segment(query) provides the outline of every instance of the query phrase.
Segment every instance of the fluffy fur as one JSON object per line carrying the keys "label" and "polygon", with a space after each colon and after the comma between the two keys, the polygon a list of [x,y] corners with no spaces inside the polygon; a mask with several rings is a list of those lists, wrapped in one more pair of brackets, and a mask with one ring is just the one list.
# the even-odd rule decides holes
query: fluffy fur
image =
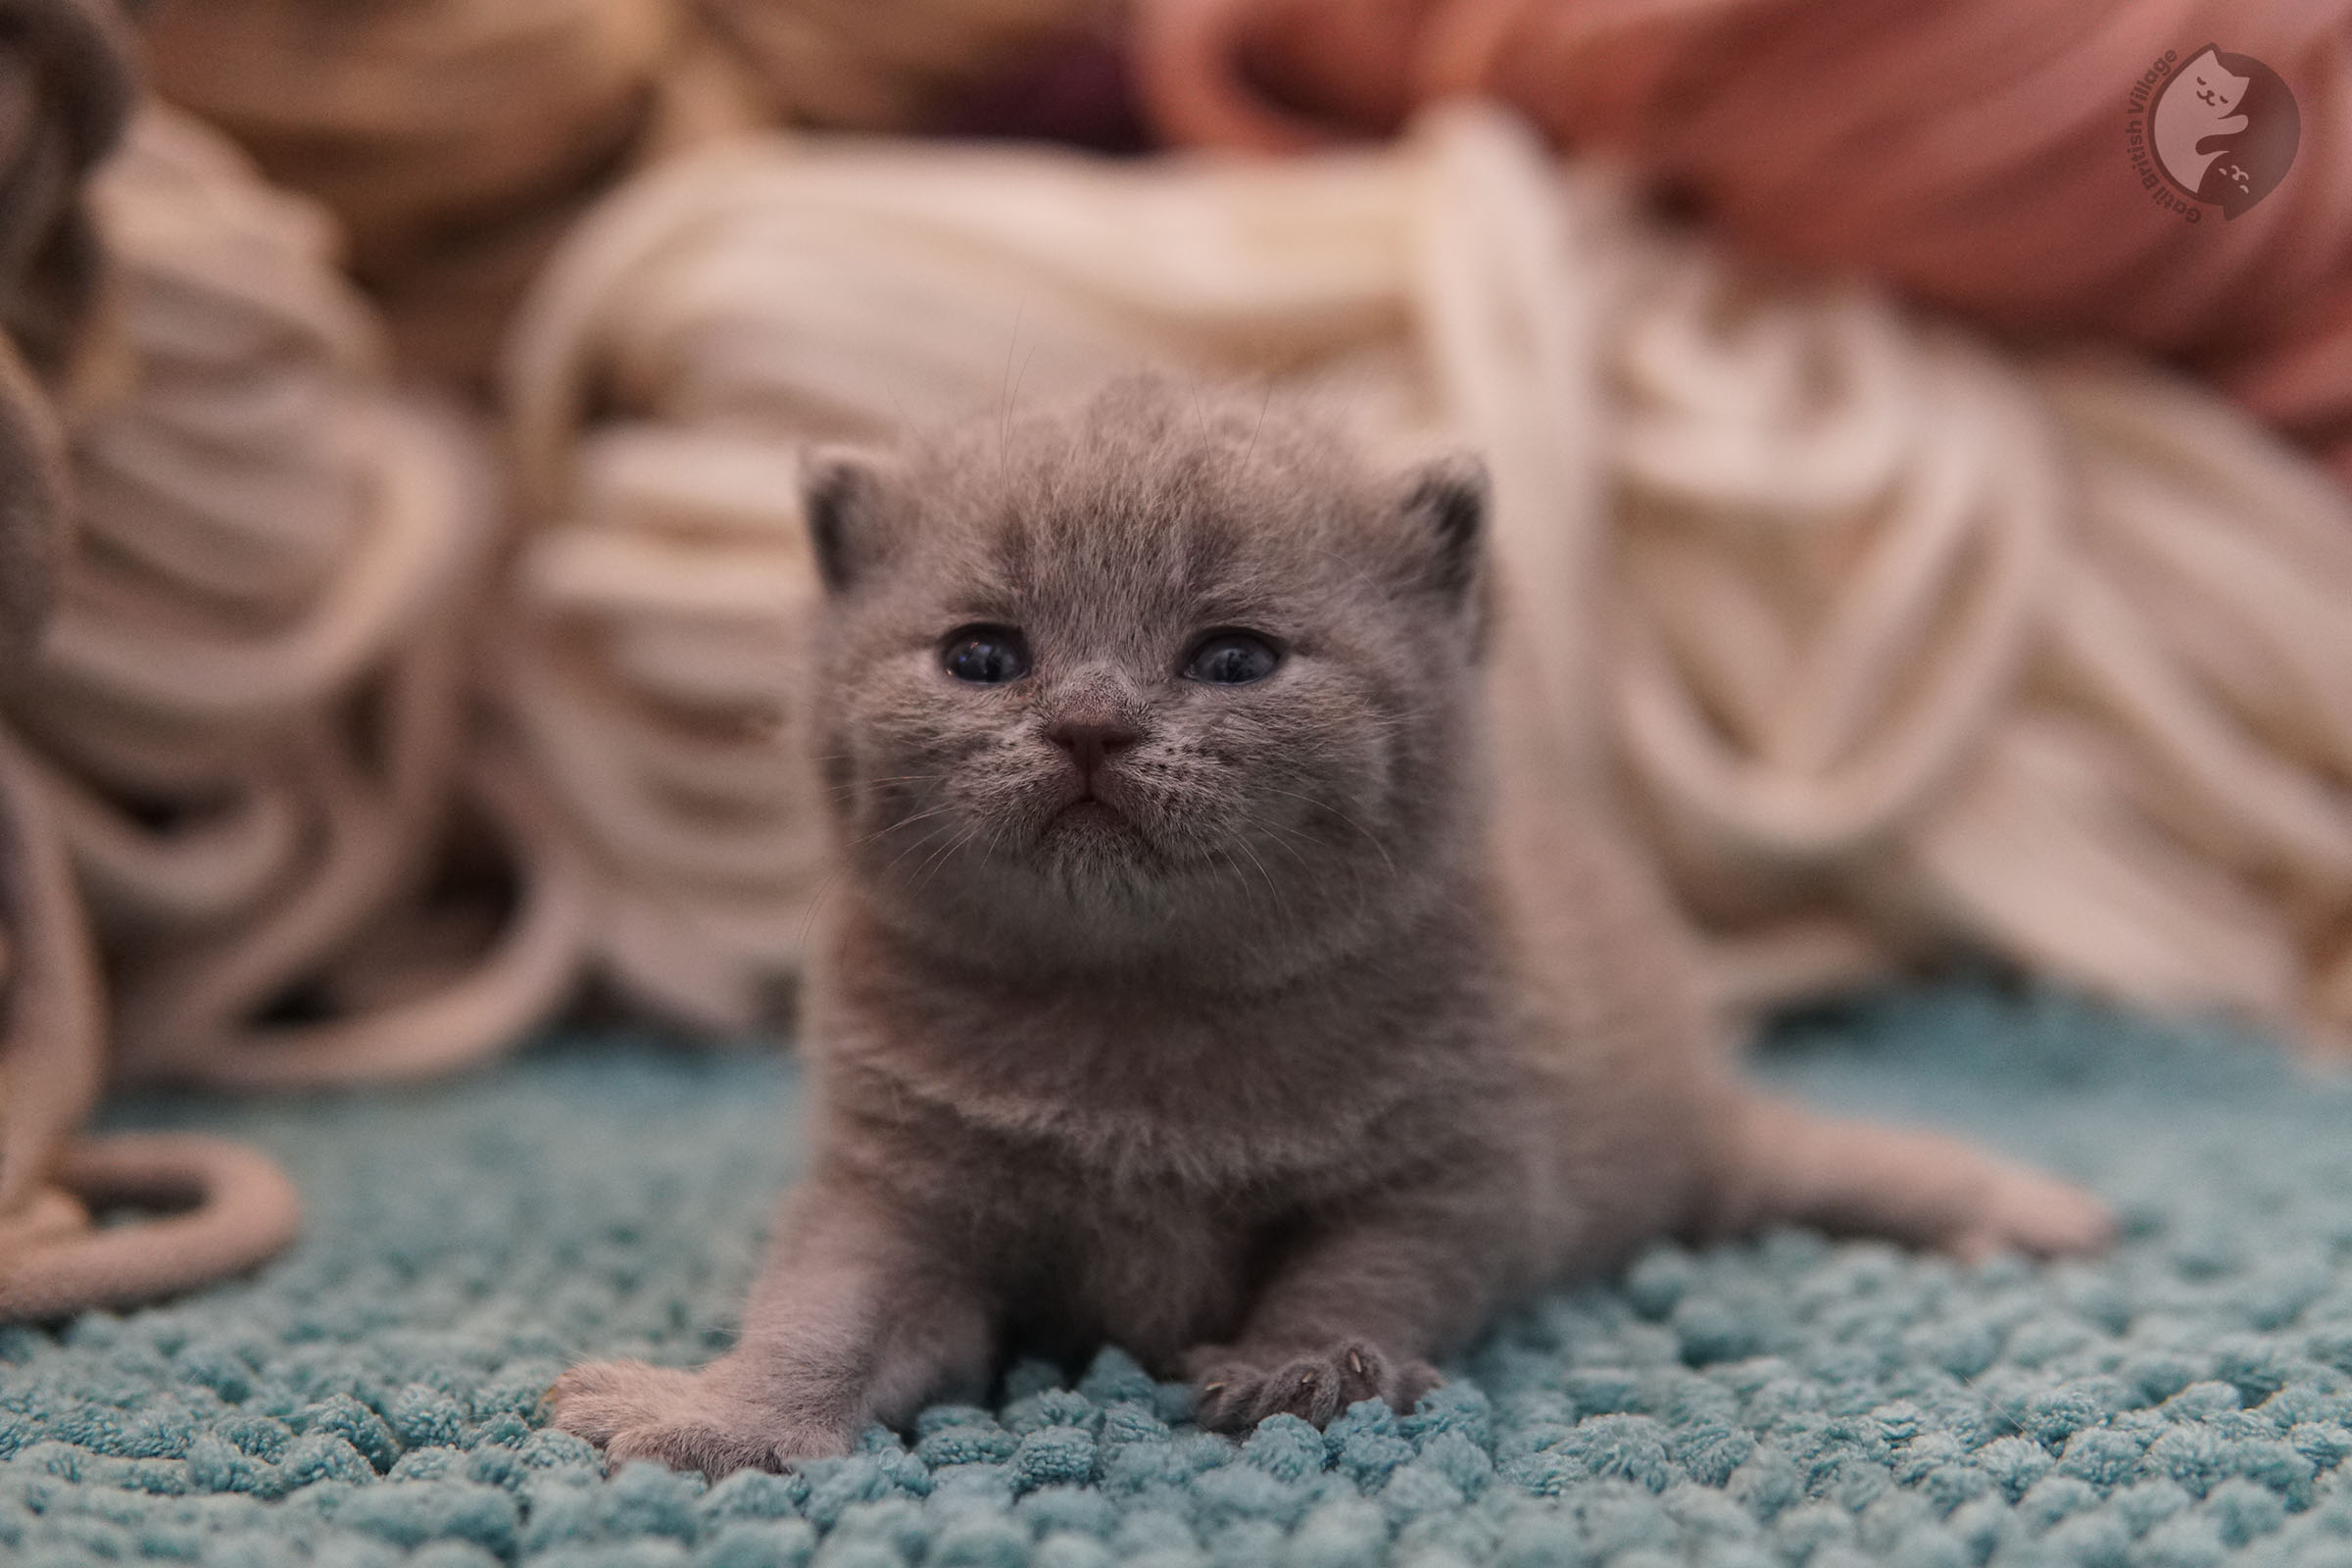
{"label": "fluffy fur", "polygon": [[[1525,766],[1489,774],[1482,474],[1459,460],[1386,477],[1305,418],[1153,379],[1124,384],[1068,413],[974,425],[884,457],[812,460],[809,516],[829,595],[815,676],[842,871],[805,1008],[817,1132],[811,1169],[786,1202],[735,1350],[697,1372],[613,1362],[575,1368],[553,1391],[558,1422],[609,1451],[714,1473],[846,1451],[867,1421],[904,1422],[931,1397],[981,1394],[1009,1344],[1077,1355],[1107,1340],[1195,1384],[1204,1424],[1233,1430],[1285,1410],[1320,1423],[1364,1396],[1405,1407],[1438,1379],[1431,1365],[1509,1297],[1619,1263],[1644,1239],[1795,1220],[1974,1251],[2092,1248],[2109,1224],[2095,1200],[1943,1138],[1832,1122],[1746,1090],[1723,1062],[1677,927],[1593,810],[1548,796]],[[1003,685],[960,682],[942,663],[952,632],[975,622],[1020,629],[1034,663]],[[1270,677],[1241,686],[1186,678],[1191,650],[1224,627],[1260,633],[1283,653]]]}

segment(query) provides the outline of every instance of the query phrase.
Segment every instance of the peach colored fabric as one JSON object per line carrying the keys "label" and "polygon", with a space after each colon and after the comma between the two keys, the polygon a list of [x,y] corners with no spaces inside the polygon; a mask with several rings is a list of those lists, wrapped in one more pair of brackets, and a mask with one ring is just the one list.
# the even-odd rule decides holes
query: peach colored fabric
{"label": "peach colored fabric", "polygon": [[[1795,262],[1870,273],[2013,333],[2119,338],[2175,356],[2213,376],[2249,408],[2352,474],[2352,4],[2201,0],[1143,0],[1139,33],[1143,84],[1161,129],[1180,141],[1279,151],[1394,126],[1414,104],[1464,92],[1495,96],[1521,109],[1560,145],[1617,150],[1748,245]],[[2129,92],[2169,49],[2184,62],[2208,43],[2266,62],[2286,81],[2302,116],[2297,163],[2268,198],[2233,220],[2205,206],[2194,220],[2152,199],[2128,157]]]}

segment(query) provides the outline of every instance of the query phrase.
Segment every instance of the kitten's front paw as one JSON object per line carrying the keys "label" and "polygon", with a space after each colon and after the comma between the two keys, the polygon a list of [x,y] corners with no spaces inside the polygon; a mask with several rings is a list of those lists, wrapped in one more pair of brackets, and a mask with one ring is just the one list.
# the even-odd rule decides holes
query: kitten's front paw
{"label": "kitten's front paw", "polygon": [[1418,1360],[1393,1361],[1367,1341],[1347,1339],[1304,1353],[1253,1352],[1245,1348],[1205,1347],[1188,1356],[1187,1371],[1196,1395],[1198,1420],[1209,1430],[1241,1432],[1277,1413],[1295,1414],[1320,1427],[1360,1399],[1380,1397],[1400,1413],[1408,1413],[1419,1397],[1444,1380],[1430,1364]]}
{"label": "kitten's front paw", "polygon": [[700,1470],[712,1479],[743,1469],[781,1470],[797,1460],[845,1454],[851,1450],[850,1435],[777,1420],[715,1385],[706,1374],[628,1361],[584,1364],[565,1373],[549,1392],[555,1425],[602,1447],[612,1464],[648,1458],[680,1470]]}

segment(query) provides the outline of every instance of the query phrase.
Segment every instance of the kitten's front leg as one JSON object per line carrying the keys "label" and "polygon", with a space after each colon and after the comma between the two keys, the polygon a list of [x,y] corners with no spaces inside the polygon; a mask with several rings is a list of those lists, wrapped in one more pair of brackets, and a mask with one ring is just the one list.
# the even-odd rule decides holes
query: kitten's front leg
{"label": "kitten's front leg", "polygon": [[1211,1430],[1242,1431],[1276,1413],[1292,1413],[1320,1426],[1362,1398],[1381,1398],[1402,1414],[1443,1380],[1426,1357],[1474,1329],[1493,1304],[1494,1260],[1507,1255],[1508,1241],[1495,1234],[1492,1208],[1462,1193],[1393,1200],[1319,1231],[1294,1250],[1270,1278],[1234,1344],[1198,1347],[1186,1356],[1184,1370],[1196,1393],[1198,1420]]}
{"label": "kitten's front leg", "polygon": [[556,1425],[602,1446],[612,1462],[643,1457],[716,1477],[742,1468],[781,1469],[798,1460],[848,1453],[868,1421],[904,1419],[929,1395],[985,1379],[991,1356],[991,1321],[985,1302],[951,1262],[926,1249],[913,1226],[853,1189],[819,1181],[790,1196],[769,1257],[751,1295],[739,1343],[729,1353],[695,1372],[622,1361],[585,1364],[565,1373],[550,1393]]}

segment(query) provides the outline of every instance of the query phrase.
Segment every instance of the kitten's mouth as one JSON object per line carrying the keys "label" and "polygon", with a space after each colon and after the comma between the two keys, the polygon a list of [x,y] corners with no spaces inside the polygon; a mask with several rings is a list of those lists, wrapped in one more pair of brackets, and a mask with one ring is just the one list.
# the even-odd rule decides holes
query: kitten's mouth
{"label": "kitten's mouth", "polygon": [[1049,837],[1074,835],[1081,841],[1099,836],[1128,837],[1136,826],[1128,812],[1091,782],[1080,788],[1073,797],[1054,808],[1044,824],[1043,835]]}

